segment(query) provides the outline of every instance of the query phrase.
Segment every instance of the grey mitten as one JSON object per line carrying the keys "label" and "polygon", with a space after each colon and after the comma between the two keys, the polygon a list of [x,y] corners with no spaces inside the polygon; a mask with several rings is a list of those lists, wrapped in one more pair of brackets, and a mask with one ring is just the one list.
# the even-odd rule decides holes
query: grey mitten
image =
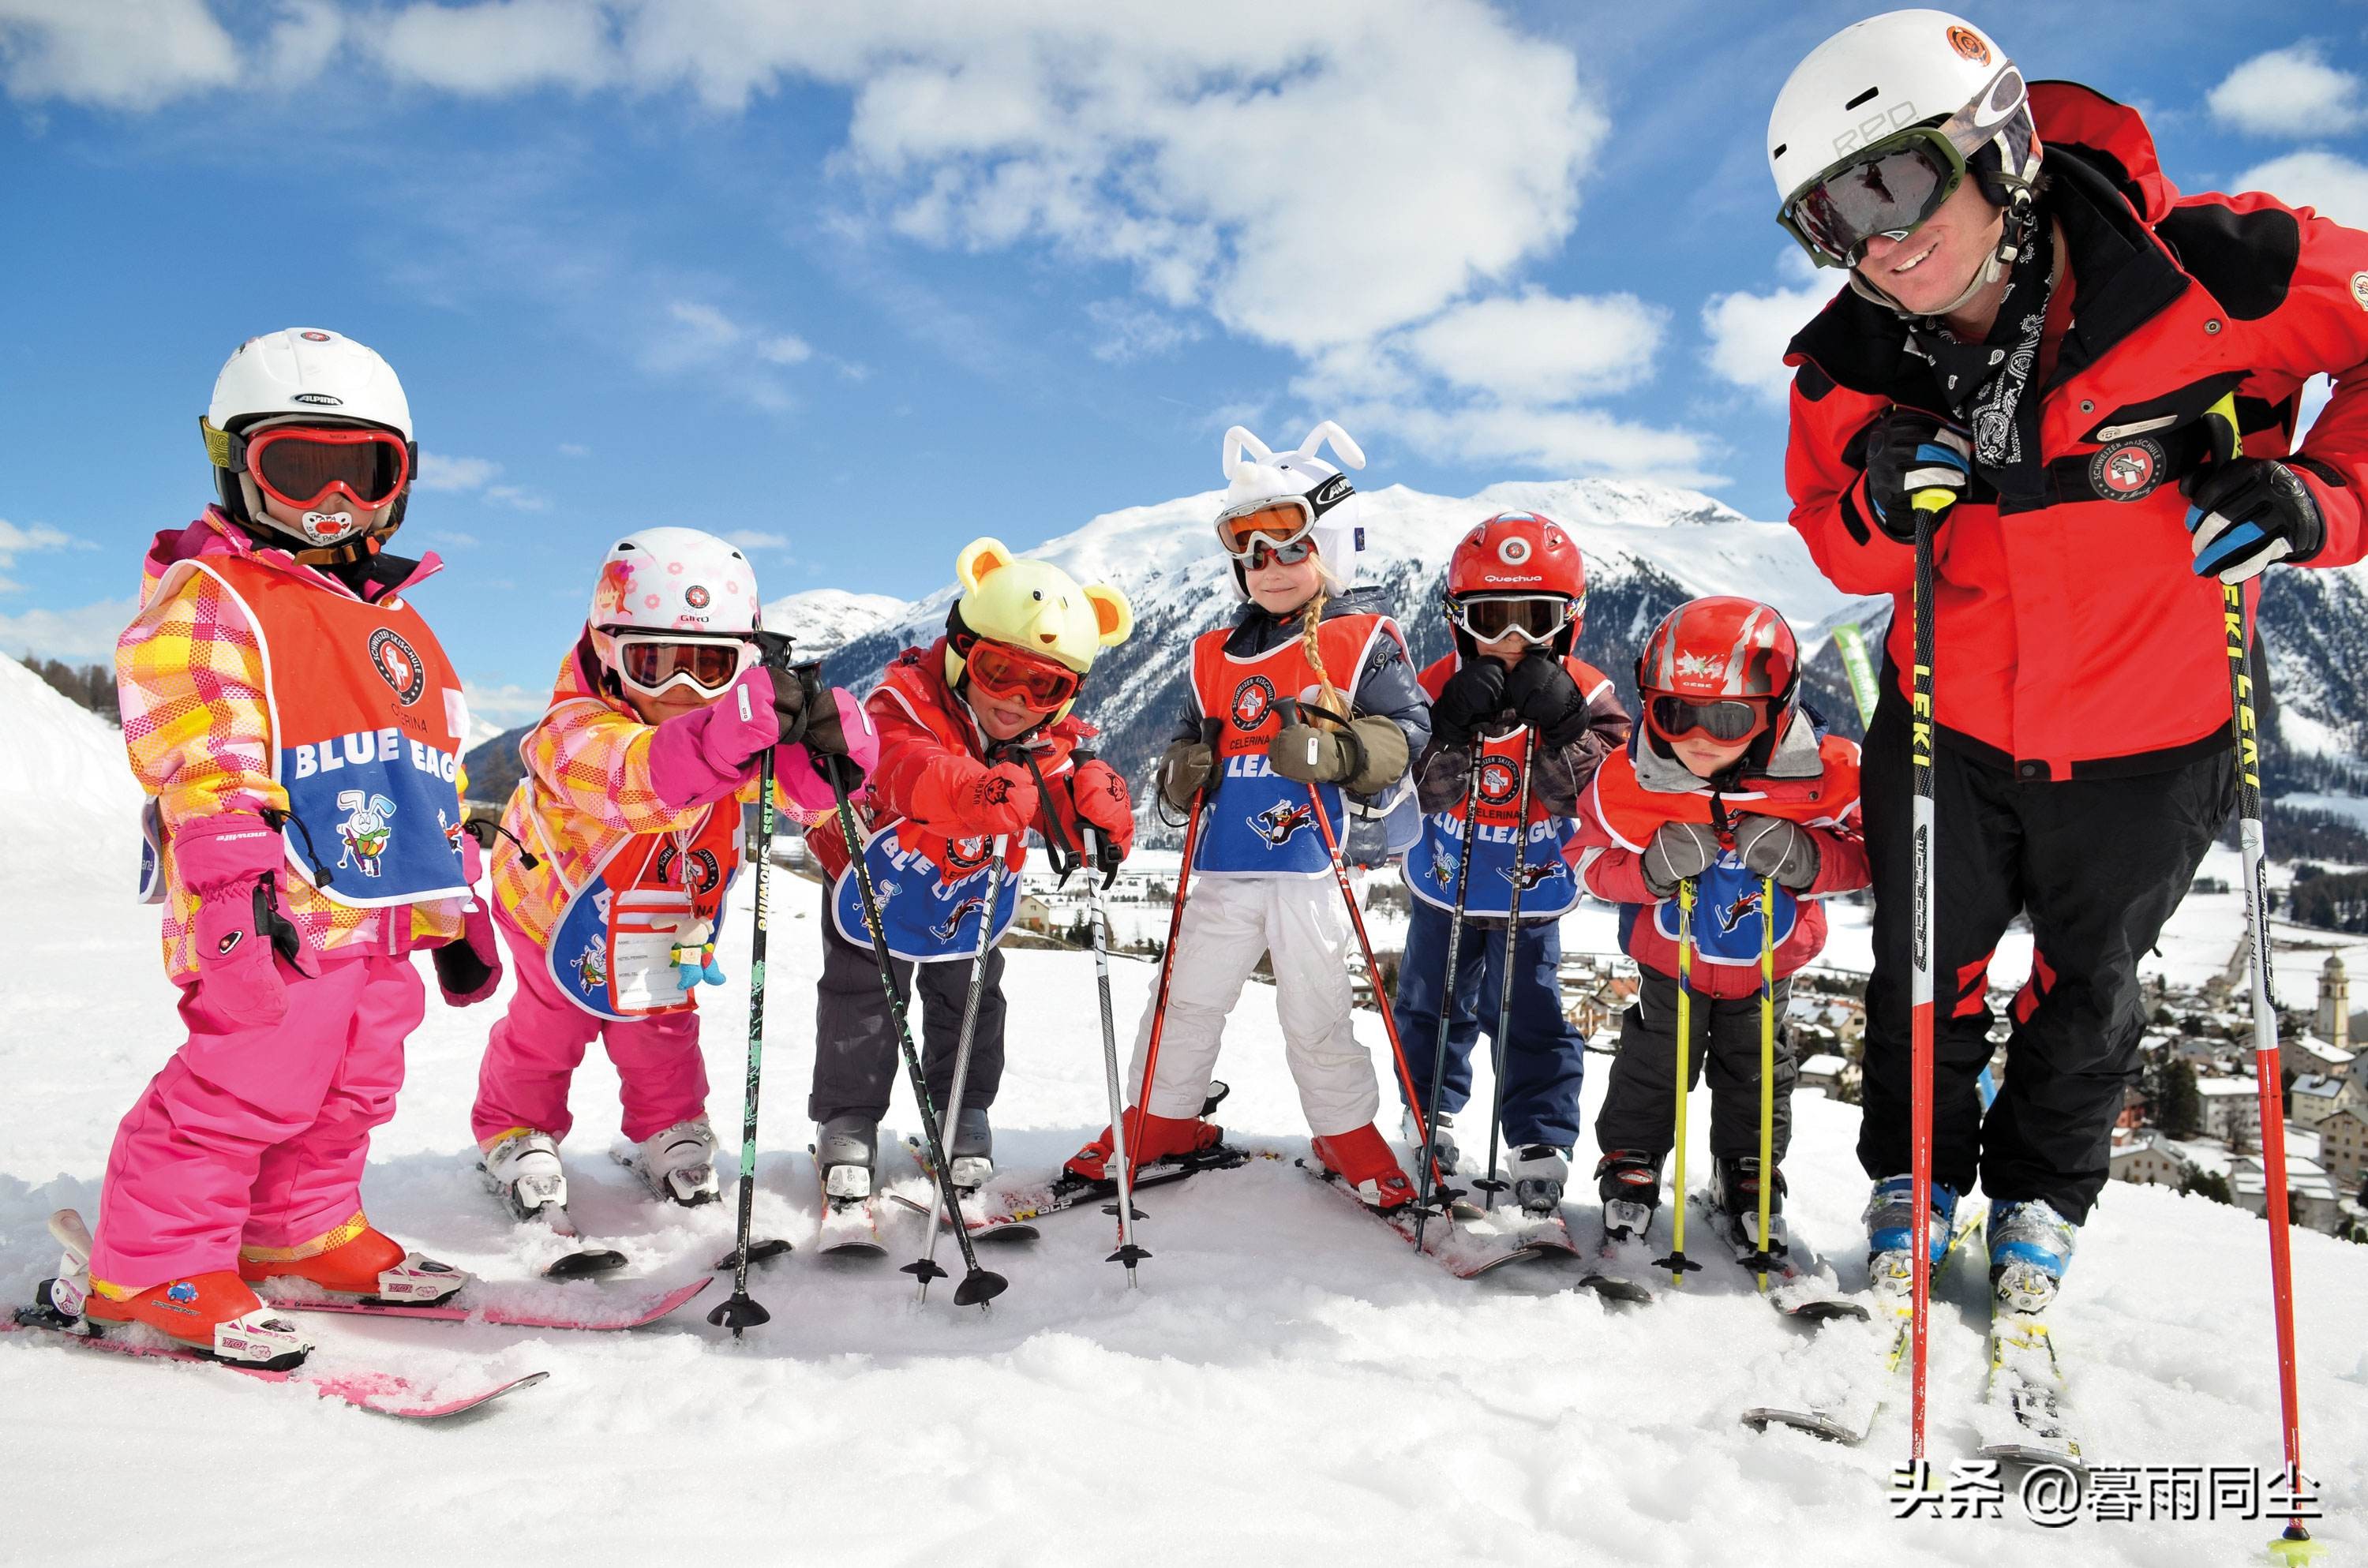
{"label": "grey mitten", "polygon": [[1700,876],[1715,861],[1721,850],[1716,835],[1709,824],[1672,821],[1659,826],[1642,856],[1642,870],[1648,887],[1658,896],[1667,897],[1673,893],[1680,881]]}
{"label": "grey mitten", "polygon": [[1822,859],[1816,839],[1808,830],[1788,820],[1761,815],[1746,815],[1734,825],[1735,850],[1744,865],[1754,876],[1771,877],[1780,884],[1796,892],[1804,891],[1816,881]]}

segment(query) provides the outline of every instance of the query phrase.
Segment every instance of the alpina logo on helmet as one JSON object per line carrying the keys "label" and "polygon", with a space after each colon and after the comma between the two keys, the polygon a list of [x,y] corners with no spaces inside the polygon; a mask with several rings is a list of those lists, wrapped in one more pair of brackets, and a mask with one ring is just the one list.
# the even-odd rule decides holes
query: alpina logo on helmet
{"label": "alpina logo on helmet", "polygon": [[1991,62],[1991,53],[1988,47],[1977,34],[1963,25],[1952,25],[1947,30],[1947,40],[1960,56],[1976,64],[1987,65]]}
{"label": "alpina logo on helmet", "polygon": [[313,405],[335,407],[343,406],[343,399],[333,394],[310,392],[291,393],[291,401]]}
{"label": "alpina logo on helmet", "polygon": [[1335,474],[1308,497],[1310,506],[1318,515],[1347,498],[1351,493],[1351,487],[1346,474]]}
{"label": "alpina logo on helmet", "polygon": [[685,595],[686,602],[693,608],[704,608],[711,603],[711,597],[708,590],[702,585],[693,585],[687,589]]}

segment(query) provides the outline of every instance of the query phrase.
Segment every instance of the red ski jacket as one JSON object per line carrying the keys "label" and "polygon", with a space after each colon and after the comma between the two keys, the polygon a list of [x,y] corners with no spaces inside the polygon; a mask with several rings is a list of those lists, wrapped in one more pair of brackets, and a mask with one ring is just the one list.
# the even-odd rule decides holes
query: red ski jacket
{"label": "red ski jacket", "polygon": [[[2048,498],[2030,505],[2003,504],[1982,472],[1937,534],[1935,706],[1941,743],[2032,781],[2158,771],[2227,745],[2230,714],[2220,583],[2193,575],[2179,478],[2194,467],[2198,416],[2233,390],[2248,456],[2288,458],[2305,379],[2328,371],[2337,390],[2291,461],[2325,517],[2327,540],[2310,565],[2350,564],[2368,551],[2368,378],[2353,374],[2368,358],[2368,236],[2261,194],[2181,196],[2161,171],[2152,139],[2137,112],[2070,83],[2035,83],[2031,97],[2049,179],[2040,211],[2059,227],[2065,265],[2034,377]],[[1907,353],[1905,324],[1891,312],[1845,288],[1793,341],[1787,481],[1793,523],[1828,579],[1847,592],[1895,596],[1887,653],[1896,671],[1912,665],[1913,550],[1873,528],[1855,438],[1895,403],[1948,416],[1930,363]],[[2260,580],[2245,589],[2249,617]]]}
{"label": "red ski jacket", "polygon": [[[900,817],[951,839],[979,831],[964,820],[956,798],[958,788],[985,770],[986,742],[966,705],[944,679],[945,641],[941,638],[926,650],[908,648],[889,665],[880,684],[864,700],[880,735],[878,762],[857,805],[865,826]],[[1082,842],[1076,812],[1067,789],[1073,751],[1099,732],[1073,717],[1065,717],[1038,731],[1026,744],[1046,782],[1045,798],[1072,845]],[[835,815],[817,823],[806,832],[808,846],[832,883],[844,871],[848,860]],[[1015,869],[1025,851],[1022,844],[1012,846]]]}

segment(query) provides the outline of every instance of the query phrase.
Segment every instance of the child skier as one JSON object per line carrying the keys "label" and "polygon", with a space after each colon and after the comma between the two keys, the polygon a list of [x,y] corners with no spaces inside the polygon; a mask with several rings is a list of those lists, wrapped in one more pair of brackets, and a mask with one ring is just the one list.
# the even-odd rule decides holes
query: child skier
{"label": "child skier", "polygon": [[[927,649],[906,648],[864,703],[880,733],[878,764],[857,815],[898,989],[921,993],[925,1079],[939,1113],[950,1116],[958,1040],[983,918],[998,939],[1014,915],[1028,833],[1053,825],[1047,839],[1076,846],[1088,824],[1125,852],[1133,843],[1133,804],[1121,778],[1105,762],[1073,756],[1097,731],[1070,715],[1099,651],[1123,642],[1133,629],[1133,609],[1115,587],[1080,585],[1051,563],[1018,559],[996,540],[980,539],[962,551],[956,566],[962,592],[948,613],[945,635]],[[818,1126],[817,1156],[828,1201],[839,1212],[864,1207],[873,1192],[878,1131],[899,1069],[899,1047],[848,848],[835,816],[810,828],[806,838],[827,879],[810,1113]],[[990,1116],[1004,1065],[1003,957],[992,950],[985,963],[960,1116],[945,1128],[951,1180],[967,1191],[993,1173]],[[985,906],[998,855],[1006,870],[992,910]]]}
{"label": "child skier", "polygon": [[1588,892],[1621,905],[1622,942],[1642,971],[1638,1000],[1623,1016],[1619,1050],[1595,1131],[1602,1154],[1597,1172],[1607,1234],[1615,1242],[1644,1234],[1657,1201],[1661,1162],[1673,1143],[1681,883],[1693,885],[1688,1087],[1705,1074],[1712,1088],[1713,1204],[1727,1216],[1728,1238],[1740,1251],[1756,1252],[1759,1181],[1770,1175],[1769,1249],[1783,1246],[1782,1155],[1787,1147],[1795,1060],[1780,1023],[1772,1079],[1775,1171],[1759,1171],[1762,878],[1774,879],[1774,1006],[1781,1022],[1791,975],[1822,950],[1827,926],[1821,898],[1867,886],[1869,872],[1859,820],[1858,749],[1798,700],[1799,656],[1793,631],[1770,606],[1721,596],[1681,604],[1656,627],[1637,664],[1644,719],[1626,749],[1603,760],[1580,806],[1578,833],[1565,850]]}
{"label": "child skier", "polygon": [[[1577,882],[1561,850],[1574,835],[1577,801],[1603,756],[1625,747],[1632,726],[1609,677],[1570,654],[1584,620],[1586,585],[1581,551],[1552,518],[1511,511],[1486,520],[1460,541],[1450,562],[1443,605],[1456,646],[1418,676],[1431,700],[1431,742],[1415,768],[1424,831],[1402,865],[1414,904],[1394,1006],[1416,1099],[1405,1118],[1407,1143],[1418,1144],[1415,1109],[1428,1106],[1442,1006],[1450,1009],[1448,1052],[1433,1132],[1442,1175],[1458,1167],[1452,1119],[1470,1100],[1470,1052],[1485,1025],[1506,1078],[1501,1102],[1517,1202],[1543,1214],[1558,1209],[1578,1130],[1584,1039],[1562,1011],[1559,917],[1577,902]],[[1521,860],[1520,937],[1508,961],[1505,932],[1515,870],[1513,824],[1525,798],[1528,845]],[[1509,1039],[1496,1040],[1507,962],[1513,964]],[[1446,952],[1461,875],[1466,924],[1453,960]],[[1479,832],[1466,837],[1476,806],[1468,800],[1475,744],[1482,753],[1476,807]],[[1524,792],[1523,759],[1533,759]]]}
{"label": "child skier", "polygon": [[[1202,633],[1193,643],[1191,693],[1158,773],[1161,794],[1176,810],[1193,811],[1205,780],[1212,782],[1208,820],[1196,846],[1155,1078],[1144,1102],[1127,1111],[1129,1156],[1138,1165],[1213,1146],[1221,1131],[1201,1118],[1226,1017],[1262,955],[1271,957],[1286,1051],[1319,1159],[1372,1207],[1390,1210],[1412,1202],[1415,1191],[1373,1121],[1380,1099],[1371,1058],[1353,1032],[1347,959],[1352,937],[1315,812],[1342,835],[1352,800],[1372,804],[1404,777],[1410,756],[1429,739],[1429,714],[1402,634],[1374,592],[1355,587],[1361,508],[1344,473],[1315,454],[1326,441],[1353,469],[1364,456],[1335,423],[1324,422],[1297,450],[1276,454],[1240,426],[1227,432],[1224,457],[1231,488],[1215,527],[1241,606],[1231,625]],[[1108,1128],[1066,1165],[1074,1176],[1100,1181],[1113,1142]],[[1156,994],[1141,1022],[1128,1084],[1139,1086],[1159,1003]],[[1349,724],[1320,727],[1283,706],[1292,701],[1320,703]]]}
{"label": "child skier", "polygon": [[457,1006],[489,995],[501,972],[484,910],[470,898],[476,846],[461,840],[461,755],[468,727],[460,680],[408,594],[440,564],[382,552],[402,520],[418,455],[406,399],[393,370],[371,349],[325,330],[289,329],[249,339],[224,364],[201,424],[220,498],[192,525],[161,532],[146,560],[141,608],[117,645],[118,681],[130,764],[146,791],[165,911],[164,952],[188,1037],[121,1122],[110,1152],[85,1285],[72,1256],[51,1304],[100,1325],[141,1324],[229,1362],[277,1369],[302,1361],[308,1343],[261,1304],[250,1282],[291,1276],[330,1291],[433,1302],[457,1291],[469,1277],[409,1252],[369,1223],[359,1193],[370,1132],[393,1114],[405,1039],[424,1016],[424,988],[409,954],[433,946],[439,983]]}
{"label": "child skier", "polygon": [[752,565],[728,542],[696,529],[661,526],[627,536],[607,553],[582,635],[562,665],[548,710],[519,745],[524,767],[491,853],[496,926],[517,962],[518,989],[487,1041],[472,1121],[489,1180],[518,1216],[564,1223],[566,1187],[557,1146],[569,1130],[568,1085],[590,1041],[600,1039],[619,1074],[632,1167],[657,1199],[689,1206],[718,1197],[695,988],[723,980],[712,954],[723,897],[741,859],[742,802],[755,799],[760,756],[775,747],[778,791],[794,807],[819,811],[834,799],[821,757],[849,757],[858,770],[871,766],[876,741],[853,698],[769,671],[756,658],[761,604]]}

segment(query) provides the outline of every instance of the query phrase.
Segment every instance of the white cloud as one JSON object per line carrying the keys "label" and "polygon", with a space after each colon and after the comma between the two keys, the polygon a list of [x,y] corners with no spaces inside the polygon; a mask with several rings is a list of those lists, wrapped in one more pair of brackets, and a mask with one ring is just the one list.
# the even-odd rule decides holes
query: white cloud
{"label": "white cloud", "polygon": [[1795,283],[1761,293],[1740,290],[1712,295],[1704,303],[1700,320],[1706,339],[1702,361],[1718,378],[1748,390],[1773,407],[1783,404],[1793,375],[1782,360],[1790,339],[1816,315],[1843,282],[1840,273],[1818,269],[1795,247],[1786,247],[1779,253],[1777,271]]}
{"label": "white cloud", "polygon": [[502,472],[502,464],[481,458],[444,455],[427,450],[420,455],[418,472],[414,482],[416,490],[433,492],[463,492],[480,489],[489,483]]}
{"label": "white cloud", "polygon": [[712,372],[717,384],[757,407],[774,413],[791,407],[790,394],[772,370],[814,358],[813,347],[794,334],[748,326],[705,301],[674,300],[664,308],[664,324],[647,338],[641,352],[641,365],[655,375],[674,376],[696,370]]}
{"label": "white cloud", "polygon": [[0,646],[12,652],[29,651],[42,656],[103,662],[111,661],[118,635],[131,621],[138,608],[135,599],[105,600],[65,610],[35,608],[19,615],[0,614]]}
{"label": "white cloud", "polygon": [[427,537],[435,543],[451,548],[465,549],[477,547],[481,542],[477,537],[461,530],[447,529],[438,529],[428,533]]}
{"label": "white cloud", "polygon": [[577,443],[561,443],[557,449],[562,455],[580,460],[591,456],[592,449],[587,445]]}
{"label": "white cloud", "polygon": [[463,695],[472,717],[495,722],[507,729],[538,718],[550,704],[550,692],[533,690],[513,684],[488,685],[463,679]]}
{"label": "white cloud", "polygon": [[2324,217],[2355,227],[2368,224],[2368,167],[2341,154],[2320,149],[2302,149],[2260,164],[2239,175],[2233,185],[2237,191],[2257,190],[2275,196],[2290,205],[2313,207]]}
{"label": "white cloud", "polygon": [[745,551],[788,551],[791,542],[785,535],[776,532],[743,529],[730,532],[723,536],[729,542]]}
{"label": "white cloud", "polygon": [[280,18],[267,36],[256,77],[281,92],[307,85],[322,74],[344,40],[344,17],[329,0],[281,0]]}
{"label": "white cloud", "polygon": [[1163,357],[1203,335],[1198,324],[1121,298],[1089,301],[1084,308],[1086,316],[1100,332],[1089,350],[1095,358],[1110,363],[1125,363],[1143,358]]}
{"label": "white cloud", "polygon": [[814,352],[810,345],[797,335],[785,334],[759,339],[755,346],[757,356],[768,363],[785,365],[801,363],[812,357]]}
{"label": "white cloud", "polygon": [[1423,368],[1457,387],[1487,389],[1520,403],[1556,403],[1621,392],[1649,375],[1668,312],[1627,294],[1565,298],[1533,291],[1523,296],[1497,298],[1452,307],[1406,335],[1406,348]]}
{"label": "white cloud", "polygon": [[122,110],[148,110],[178,97],[228,85],[239,75],[239,58],[234,43],[201,0],[0,0],[0,78],[17,100],[56,99]]}
{"label": "white cloud", "polygon": [[2302,138],[2340,133],[2368,121],[2368,108],[2363,108],[2362,80],[2358,74],[2328,65],[2318,45],[2305,41],[2255,56],[2237,65],[2206,97],[2214,118],[2248,133]]}
{"label": "white cloud", "polygon": [[549,502],[539,494],[518,486],[505,484],[490,485],[484,494],[486,500],[524,511],[542,511],[548,508]]}
{"label": "white cloud", "polygon": [[0,568],[11,566],[18,554],[49,550],[96,548],[88,542],[48,525],[40,524],[20,527],[0,518]]}
{"label": "white cloud", "polygon": [[1350,430],[1387,429],[1427,450],[1474,464],[1518,465],[1554,474],[1648,476],[1672,483],[1697,487],[1724,482],[1724,476],[1711,471],[1712,444],[1695,433],[1637,425],[1592,408],[1577,407],[1470,405],[1452,409],[1386,403],[1348,407],[1340,416]]}
{"label": "white cloud", "polygon": [[490,3],[456,6],[420,4],[375,20],[370,29],[375,54],[393,78],[465,95],[486,96],[554,85],[585,90],[606,84],[616,69],[605,13],[598,6],[574,0],[494,0]]}

